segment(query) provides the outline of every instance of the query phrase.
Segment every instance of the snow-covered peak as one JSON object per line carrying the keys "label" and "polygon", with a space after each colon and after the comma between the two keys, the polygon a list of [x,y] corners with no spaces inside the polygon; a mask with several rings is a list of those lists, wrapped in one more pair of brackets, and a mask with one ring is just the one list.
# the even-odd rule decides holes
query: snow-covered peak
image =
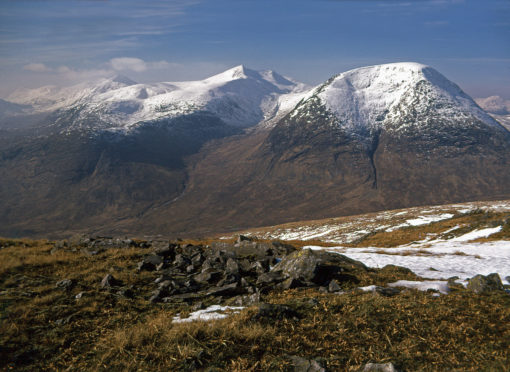
{"label": "snow-covered peak", "polygon": [[[275,117],[284,109],[291,110],[286,103],[291,95],[307,89],[306,85],[288,79],[272,71],[259,72],[240,65],[203,80],[193,81],[167,82],[148,84],[139,84],[124,76],[118,75],[91,83],[85,83],[66,88],[48,87],[32,90],[18,91],[10,97],[11,101],[31,105],[36,112],[61,110],[65,112],[71,110],[73,122],[65,118],[58,124],[69,129],[75,128],[97,130],[107,129],[124,132],[149,122],[191,114],[201,111],[213,114],[228,124],[243,127],[252,126]],[[63,118],[70,117],[64,114]]]}
{"label": "snow-covered peak", "polygon": [[418,63],[406,62],[372,66],[354,69],[335,76],[315,89],[311,97],[318,97],[328,110],[334,114],[343,128],[356,130],[375,129],[383,127],[388,127],[389,123],[401,122],[405,116],[407,121],[410,113],[416,116],[416,120],[412,125],[420,125],[420,117],[430,117],[431,109],[435,115],[442,115],[460,121],[474,117],[490,125],[499,125],[488,115],[466,94],[456,85],[431,67]]}

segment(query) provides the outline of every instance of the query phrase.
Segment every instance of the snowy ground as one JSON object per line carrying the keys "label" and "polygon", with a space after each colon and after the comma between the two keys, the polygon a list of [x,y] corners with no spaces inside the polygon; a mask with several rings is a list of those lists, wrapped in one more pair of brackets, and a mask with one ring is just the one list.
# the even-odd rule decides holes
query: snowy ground
{"label": "snowy ground", "polygon": [[250,236],[254,236],[265,239],[296,240],[318,240],[329,243],[342,244],[353,242],[367,234],[376,231],[393,231],[403,227],[424,225],[453,217],[454,213],[466,213],[479,209],[497,212],[510,211],[510,200],[503,201],[475,202],[436,206],[418,207],[400,210],[386,211],[355,216],[334,218],[323,220],[292,223],[258,229],[254,229],[241,233]]}
{"label": "snowy ground", "polygon": [[313,246],[307,248],[322,249],[343,254],[347,256],[360,261],[370,267],[381,268],[389,264],[401,266],[408,268],[421,277],[435,279],[446,279],[457,276],[461,282],[478,274],[486,275],[492,273],[498,273],[505,284],[510,284],[510,241],[500,241],[477,243],[470,243],[460,240],[453,239],[445,241],[438,240],[401,246],[394,248],[348,248],[338,247],[328,248]]}
{"label": "snowy ground", "polygon": [[212,305],[205,309],[200,310],[190,313],[188,317],[184,318],[181,318],[180,315],[173,318],[172,323],[185,323],[195,321],[206,321],[218,319],[222,319],[227,317],[231,314],[238,313],[245,307],[236,307],[216,305]]}

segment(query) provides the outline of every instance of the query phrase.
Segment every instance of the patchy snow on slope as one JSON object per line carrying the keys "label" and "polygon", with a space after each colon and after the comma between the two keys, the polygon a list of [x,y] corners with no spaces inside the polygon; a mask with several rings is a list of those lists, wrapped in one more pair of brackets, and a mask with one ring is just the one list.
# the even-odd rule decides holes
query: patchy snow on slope
{"label": "patchy snow on slope", "polygon": [[498,273],[503,281],[510,284],[507,278],[510,274],[510,241],[500,241],[473,243],[447,240],[407,245],[395,248],[356,248],[336,247],[328,248],[313,246],[307,246],[306,248],[325,250],[340,253],[362,262],[369,267],[380,268],[390,264],[408,268],[421,277],[435,279],[447,279],[455,276],[464,281],[478,274],[487,275],[491,273]]}
{"label": "patchy snow on slope", "polygon": [[173,317],[172,323],[183,323],[197,321],[206,321],[218,319],[223,319],[227,317],[231,314],[239,313],[245,307],[234,307],[228,306],[212,305],[205,309],[200,310],[190,313],[187,318],[182,318],[179,316]]}
{"label": "patchy snow on slope", "polygon": [[461,236],[450,239],[450,241],[459,242],[465,242],[481,238],[484,238],[501,231],[502,227],[503,226],[498,226],[498,227],[482,229],[480,230],[474,230]]}
{"label": "patchy snow on slope", "polygon": [[[320,221],[312,221],[287,224],[241,232],[244,235],[253,236],[265,239],[297,240],[307,240],[316,239],[326,243],[343,244],[353,242],[368,234],[379,231],[394,231],[401,228],[424,225],[453,217],[455,213],[469,213],[476,210],[499,212],[510,211],[510,201],[489,201],[485,202],[473,202],[444,205],[410,208],[403,210],[394,210],[347,217],[331,218]],[[432,240],[434,236],[426,236],[425,242]],[[443,235],[456,229],[444,231]]]}
{"label": "patchy snow on slope", "polygon": [[437,291],[443,294],[448,294],[450,291],[450,289],[447,281],[414,281],[400,280],[393,283],[388,284],[389,287],[402,287],[416,289],[421,291],[425,291],[432,290]]}
{"label": "patchy snow on slope", "polygon": [[448,219],[454,216],[453,214],[449,213],[443,213],[445,214],[433,215],[421,216],[417,218],[413,219],[406,220],[404,223],[394,226],[390,228],[386,229],[386,231],[393,231],[402,228],[402,227],[417,226],[425,225],[443,220]]}

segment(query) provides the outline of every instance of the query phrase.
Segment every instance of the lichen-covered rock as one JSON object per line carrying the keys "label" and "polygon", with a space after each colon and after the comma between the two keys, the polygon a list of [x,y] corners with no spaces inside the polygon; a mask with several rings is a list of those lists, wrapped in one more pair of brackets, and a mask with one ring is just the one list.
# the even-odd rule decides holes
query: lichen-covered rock
{"label": "lichen-covered rock", "polygon": [[501,279],[497,273],[493,273],[486,276],[481,275],[477,275],[472,278],[468,281],[467,289],[476,293],[480,293],[492,291],[497,290],[503,290],[504,288]]}
{"label": "lichen-covered rock", "polygon": [[328,285],[330,281],[334,279],[338,282],[351,281],[356,281],[355,274],[367,270],[366,266],[362,263],[340,254],[317,250],[304,249],[292,253],[282,258],[281,262],[274,266],[272,271],[280,271],[288,278],[292,278],[297,279],[306,284],[323,285]]}

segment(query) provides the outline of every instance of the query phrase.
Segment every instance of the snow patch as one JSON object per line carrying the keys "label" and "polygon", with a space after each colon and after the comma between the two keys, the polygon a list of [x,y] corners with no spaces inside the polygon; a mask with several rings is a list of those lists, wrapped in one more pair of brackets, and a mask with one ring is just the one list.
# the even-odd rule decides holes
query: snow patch
{"label": "snow patch", "polygon": [[450,239],[449,241],[456,242],[465,242],[481,238],[485,238],[491,235],[501,231],[502,227],[503,226],[498,226],[498,227],[482,229],[480,230],[475,230],[458,237]]}
{"label": "snow patch", "polygon": [[[231,314],[235,314],[240,312],[245,307],[234,307],[228,306],[212,305],[205,309],[200,310],[190,313],[187,318],[182,318],[179,316],[173,317],[172,323],[181,323],[197,321],[206,321],[219,319],[223,319],[227,317]],[[225,313],[227,311],[230,313]]]}
{"label": "snow patch", "polygon": [[402,287],[416,289],[421,291],[425,291],[432,290],[437,291],[443,294],[448,294],[450,291],[450,289],[447,281],[414,281],[400,280],[393,283],[388,284],[389,287]]}

